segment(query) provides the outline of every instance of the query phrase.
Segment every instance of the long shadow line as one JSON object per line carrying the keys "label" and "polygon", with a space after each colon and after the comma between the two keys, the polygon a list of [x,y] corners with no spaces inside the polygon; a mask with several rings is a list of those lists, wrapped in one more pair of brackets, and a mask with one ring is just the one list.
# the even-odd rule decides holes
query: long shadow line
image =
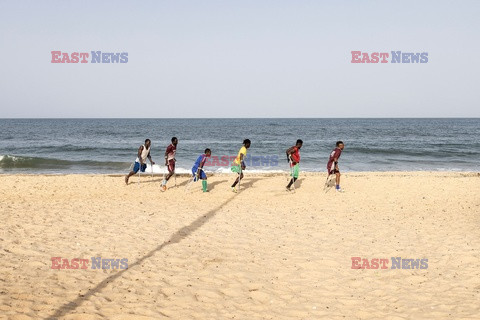
{"label": "long shadow line", "polygon": [[190,235],[204,225],[209,220],[215,216],[217,212],[236,197],[232,196],[222,204],[200,216],[188,225],[178,230],[166,241],[152,250],[141,258],[128,266],[128,269],[124,269],[108,277],[99,283],[92,289],[83,295],[79,295],[76,299],[61,306],[50,316],[45,319],[56,319],[74,311],[77,308],[85,301],[89,299],[93,295],[103,290],[108,284],[121,276],[126,272],[154,255],[155,253],[160,251],[167,246],[178,243]]}

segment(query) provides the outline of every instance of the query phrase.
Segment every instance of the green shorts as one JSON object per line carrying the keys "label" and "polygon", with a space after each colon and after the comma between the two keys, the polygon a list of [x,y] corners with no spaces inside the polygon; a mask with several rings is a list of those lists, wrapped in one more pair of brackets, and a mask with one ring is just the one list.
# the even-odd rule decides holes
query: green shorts
{"label": "green shorts", "polygon": [[299,175],[299,165],[298,163],[296,164],[291,168],[290,167],[291,173],[290,175],[297,179]]}
{"label": "green shorts", "polygon": [[240,165],[233,165],[232,164],[231,169],[232,172],[240,174],[241,170],[241,169]]}

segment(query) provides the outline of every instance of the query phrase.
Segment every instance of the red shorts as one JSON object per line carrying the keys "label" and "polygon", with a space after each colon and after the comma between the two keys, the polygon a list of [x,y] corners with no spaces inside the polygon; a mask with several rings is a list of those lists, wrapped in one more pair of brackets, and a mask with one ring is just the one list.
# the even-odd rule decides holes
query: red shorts
{"label": "red shorts", "polygon": [[175,170],[175,161],[173,160],[169,160],[167,167],[167,168],[170,173],[173,173]]}

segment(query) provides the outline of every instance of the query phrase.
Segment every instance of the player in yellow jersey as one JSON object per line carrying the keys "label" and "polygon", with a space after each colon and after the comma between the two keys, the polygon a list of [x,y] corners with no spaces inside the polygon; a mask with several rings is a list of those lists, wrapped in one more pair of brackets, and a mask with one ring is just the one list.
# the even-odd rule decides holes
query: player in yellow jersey
{"label": "player in yellow jersey", "polygon": [[237,192],[236,186],[240,181],[243,177],[243,172],[242,172],[246,167],[244,161],[245,158],[247,153],[247,149],[251,146],[251,142],[248,138],[243,141],[243,145],[239,151],[237,156],[232,164],[231,171],[236,173],[239,175],[238,176],[235,181],[232,185],[231,187],[233,192]]}

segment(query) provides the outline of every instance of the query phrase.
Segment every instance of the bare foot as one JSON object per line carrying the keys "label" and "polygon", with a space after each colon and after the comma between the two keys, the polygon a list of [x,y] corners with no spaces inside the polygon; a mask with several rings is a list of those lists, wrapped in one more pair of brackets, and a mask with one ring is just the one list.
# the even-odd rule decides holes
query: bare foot
{"label": "bare foot", "polygon": [[127,186],[128,184],[129,177],[127,176],[125,176],[125,182]]}

